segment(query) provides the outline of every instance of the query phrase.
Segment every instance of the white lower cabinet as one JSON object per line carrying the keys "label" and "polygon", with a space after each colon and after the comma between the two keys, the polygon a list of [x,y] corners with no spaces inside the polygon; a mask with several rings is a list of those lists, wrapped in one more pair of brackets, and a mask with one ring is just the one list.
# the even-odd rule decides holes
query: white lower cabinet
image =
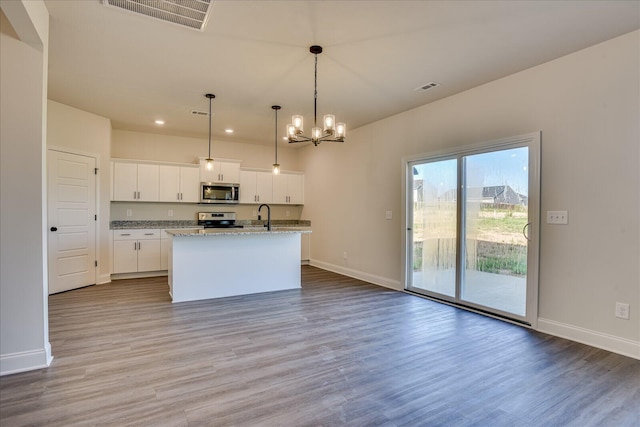
{"label": "white lower cabinet", "polygon": [[161,270],[161,247],[160,230],[156,229],[131,229],[127,230],[113,230],[113,274],[153,271]]}

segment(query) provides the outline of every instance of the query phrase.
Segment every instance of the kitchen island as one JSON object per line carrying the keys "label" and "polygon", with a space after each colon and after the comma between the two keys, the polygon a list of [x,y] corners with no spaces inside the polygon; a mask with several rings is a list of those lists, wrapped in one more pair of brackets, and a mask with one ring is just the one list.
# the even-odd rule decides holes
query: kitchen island
{"label": "kitchen island", "polygon": [[166,230],[170,238],[169,250],[168,279],[172,302],[180,302],[301,288],[300,252],[301,248],[301,234],[312,232],[307,228],[280,228],[269,231],[264,228],[225,228],[221,229],[186,230]]}

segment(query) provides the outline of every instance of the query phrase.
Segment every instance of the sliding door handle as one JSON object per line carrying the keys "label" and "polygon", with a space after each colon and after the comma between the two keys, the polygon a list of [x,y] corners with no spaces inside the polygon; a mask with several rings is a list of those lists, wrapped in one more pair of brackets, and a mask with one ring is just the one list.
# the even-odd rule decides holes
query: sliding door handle
{"label": "sliding door handle", "polygon": [[531,240],[528,235],[527,233],[529,226],[530,228],[531,223],[530,222],[526,224],[525,225],[523,228],[522,233],[526,240],[529,241]]}

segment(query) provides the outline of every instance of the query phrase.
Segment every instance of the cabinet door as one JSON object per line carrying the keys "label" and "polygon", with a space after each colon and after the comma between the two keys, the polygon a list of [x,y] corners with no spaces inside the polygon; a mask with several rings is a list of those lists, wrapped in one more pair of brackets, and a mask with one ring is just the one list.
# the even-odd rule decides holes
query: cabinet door
{"label": "cabinet door", "polygon": [[180,166],[159,165],[159,201],[166,202],[176,202],[180,201]]}
{"label": "cabinet door", "polygon": [[155,239],[151,240],[138,240],[138,246],[137,263],[139,272],[150,271],[156,271],[161,270],[161,243],[160,239]]}
{"label": "cabinet door", "polygon": [[301,205],[304,204],[304,175],[296,174],[288,174],[287,185],[289,198],[288,201],[291,204],[297,204]]}
{"label": "cabinet door", "polygon": [[278,175],[272,175],[272,203],[279,204],[286,204],[288,199],[287,181],[288,175],[282,173]]}
{"label": "cabinet door", "polygon": [[137,272],[137,240],[113,240],[113,274],[124,273]]}
{"label": "cabinet door", "polygon": [[239,179],[240,187],[240,192],[239,203],[244,204],[250,204],[257,203],[256,178],[256,172],[252,171],[240,171],[240,181]]}
{"label": "cabinet door", "polygon": [[256,172],[256,187],[257,201],[260,203],[272,203],[273,199],[273,179],[274,175],[270,172]]}
{"label": "cabinet door", "polygon": [[114,162],[113,167],[113,200],[118,201],[132,201],[137,200],[137,164],[133,163],[124,163]]}
{"label": "cabinet door", "polygon": [[168,255],[170,239],[162,239],[161,242],[161,254],[160,252],[161,259],[160,270],[168,270]]}
{"label": "cabinet door", "polygon": [[219,181],[227,183],[239,183],[240,177],[240,164],[235,162],[218,162],[219,168]]}
{"label": "cabinet door", "polygon": [[180,167],[180,201],[187,203],[199,203],[199,188],[200,184],[199,177],[199,169],[196,167]]}
{"label": "cabinet door", "polygon": [[138,201],[159,201],[159,165],[139,164],[137,166],[137,172],[138,192],[139,196]]}

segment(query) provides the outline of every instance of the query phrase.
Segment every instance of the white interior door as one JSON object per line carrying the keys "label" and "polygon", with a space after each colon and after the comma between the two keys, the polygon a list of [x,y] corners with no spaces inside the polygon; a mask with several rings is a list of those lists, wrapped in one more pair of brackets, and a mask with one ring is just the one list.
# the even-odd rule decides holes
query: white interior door
{"label": "white interior door", "polygon": [[49,294],[56,293],[89,285],[96,283],[95,251],[96,243],[96,177],[95,172],[96,158],[52,150],[48,150],[48,180],[48,223],[49,227],[48,246]]}

